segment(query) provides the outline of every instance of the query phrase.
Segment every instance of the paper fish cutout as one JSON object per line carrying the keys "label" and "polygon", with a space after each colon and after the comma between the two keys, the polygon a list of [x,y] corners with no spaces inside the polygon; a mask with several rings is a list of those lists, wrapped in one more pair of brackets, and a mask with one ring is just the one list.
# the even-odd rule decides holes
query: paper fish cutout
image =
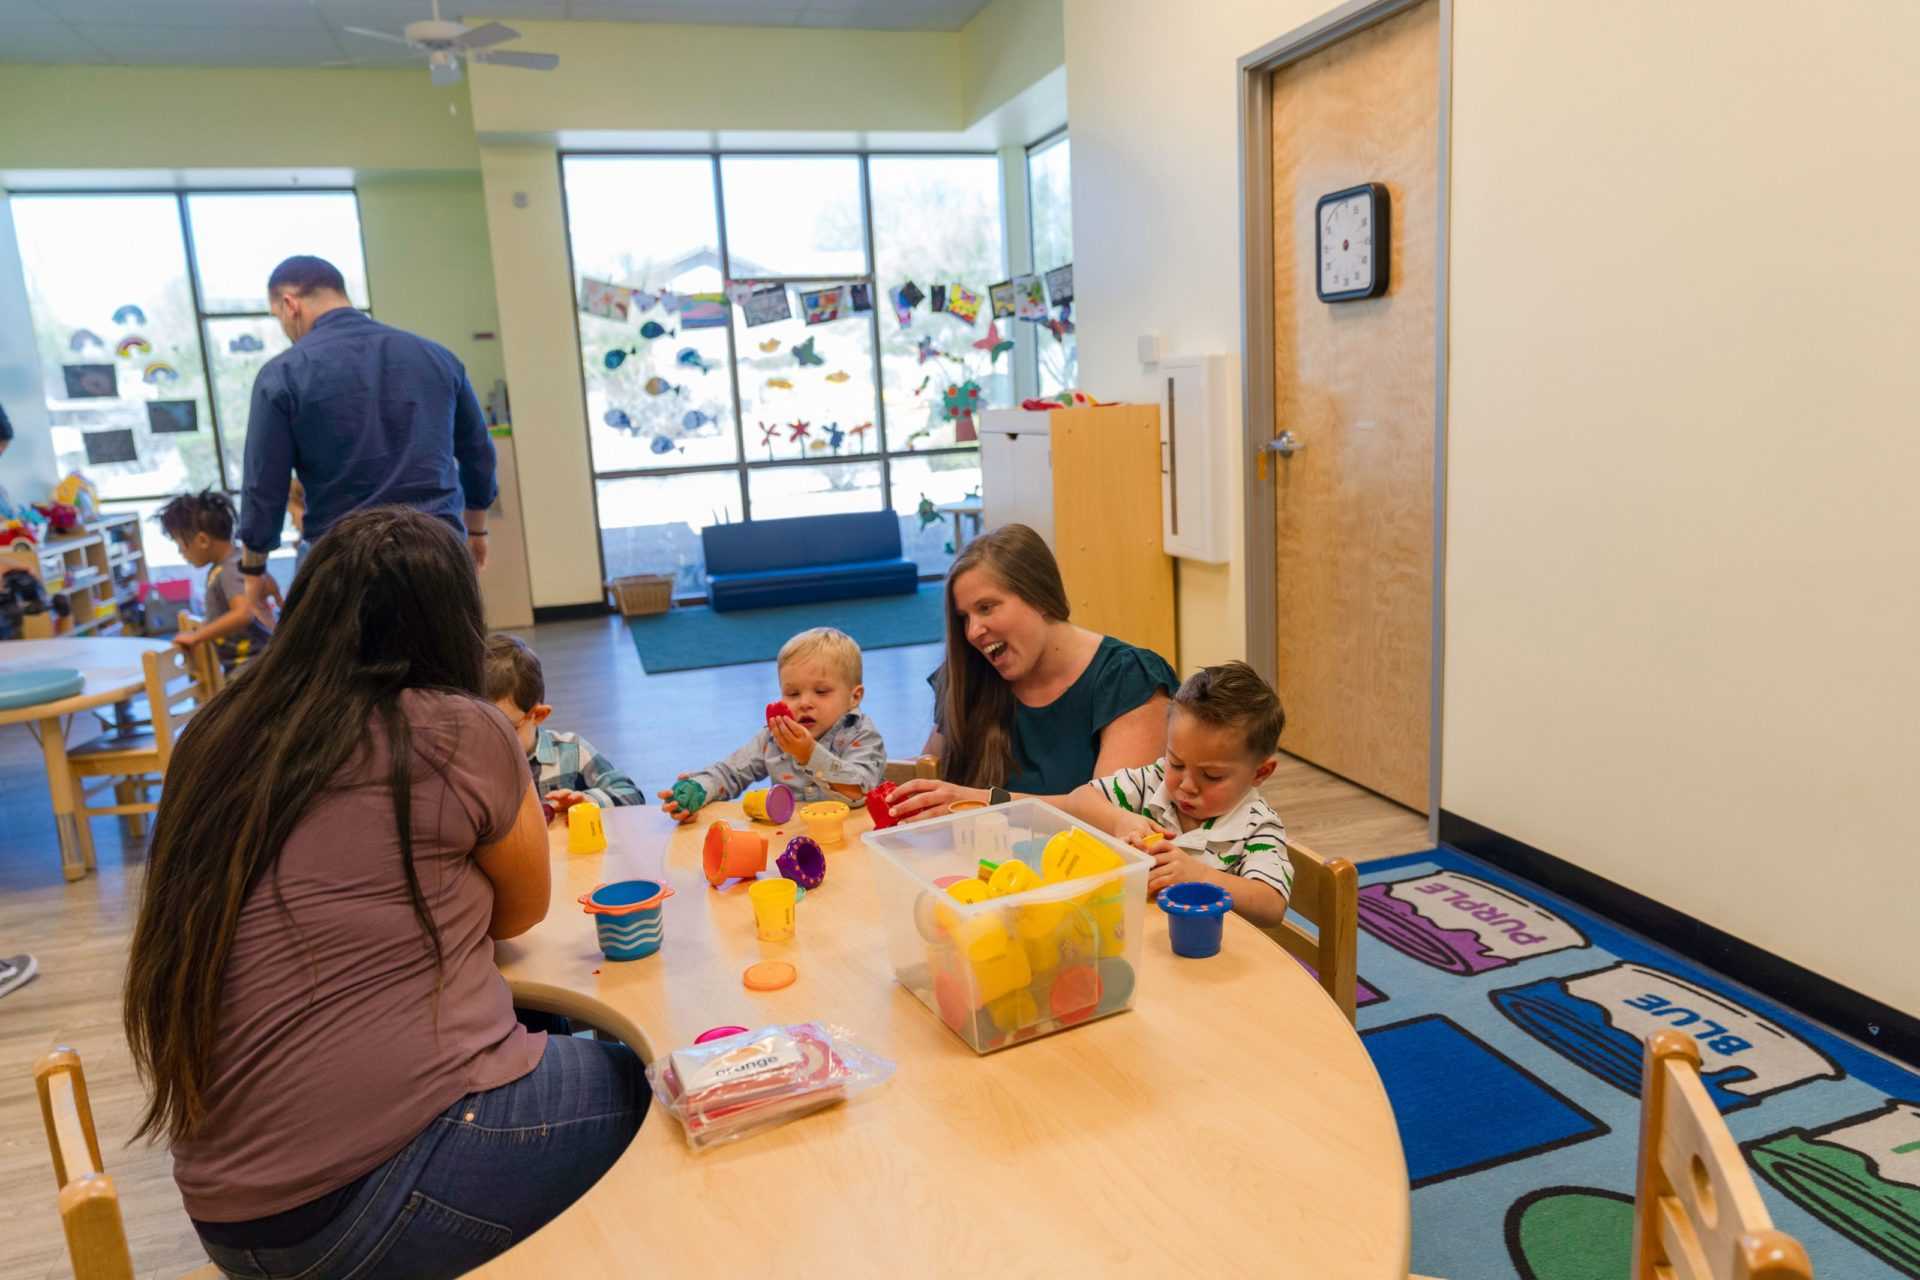
{"label": "paper fish cutout", "polygon": [[814,440],[808,446],[809,451],[818,452],[826,450],[828,446],[826,441],[820,440]]}
{"label": "paper fish cutout", "polygon": [[669,383],[665,378],[656,375],[648,379],[643,388],[647,394],[657,396],[671,392],[678,394],[684,394],[686,388]]}
{"label": "paper fish cutout", "polygon": [[112,316],[113,323],[122,326],[130,324],[145,325],[148,319],[142,308],[134,304],[126,304],[116,309]]}
{"label": "paper fish cutout", "polygon": [[982,296],[963,285],[953,283],[948,289],[946,311],[970,326],[976,321],[981,308]]}
{"label": "paper fish cutout", "polygon": [[793,390],[793,383],[785,378],[775,377],[767,379],[765,384],[769,389],[780,390]]}
{"label": "paper fish cutout", "polygon": [[152,350],[152,345],[147,339],[138,335],[132,335],[122,339],[114,348],[115,354],[123,358],[132,355],[142,355],[149,354]]}
{"label": "paper fish cutout", "polygon": [[706,425],[716,423],[717,419],[712,415],[700,410],[694,409],[688,411],[683,415],[682,422],[683,428],[688,431],[697,431]]}
{"label": "paper fish cutout", "polygon": [[924,335],[920,340],[917,347],[918,363],[922,365],[938,357],[943,354],[937,347],[932,337]]}
{"label": "paper fish cutout", "polygon": [[672,452],[678,447],[670,438],[660,435],[656,435],[649,441],[649,448],[653,454],[664,454]]}
{"label": "paper fish cutout", "polygon": [[169,364],[163,361],[156,361],[147,365],[143,371],[142,376],[143,381],[149,384],[158,384],[164,381],[169,382],[177,381],[179,376],[177,370]]}
{"label": "paper fish cutout", "polygon": [[796,443],[809,436],[810,432],[810,423],[803,421],[797,421],[789,424],[787,428],[790,433],[790,442]]}
{"label": "paper fish cutout", "polygon": [[99,336],[88,329],[83,328],[74,332],[70,339],[69,346],[70,351],[78,353],[82,351],[90,345],[104,347],[104,342]]}
{"label": "paper fish cutout", "polygon": [[697,349],[689,347],[680,350],[676,356],[676,365],[697,369],[703,373],[710,371],[714,366],[710,365]]}
{"label": "paper fish cutout", "polygon": [[603,364],[609,370],[617,370],[623,365],[629,353],[624,349],[615,348],[606,352],[603,358]]}
{"label": "paper fish cutout", "polygon": [[855,437],[857,446],[865,446],[862,438],[875,425],[871,422],[867,422],[850,429],[846,434]]}
{"label": "paper fish cutout", "polygon": [[850,380],[851,375],[843,370],[826,375],[825,380],[830,383],[843,384]]}
{"label": "paper fish cutout", "polygon": [[926,495],[922,494],[916,508],[916,512],[921,530],[940,522],[942,518],[935,505]]}
{"label": "paper fish cutout", "polygon": [[630,417],[624,410],[617,408],[606,410],[602,420],[607,426],[622,430],[631,429],[633,424]]}
{"label": "paper fish cutout", "polygon": [[264,350],[264,343],[255,334],[245,333],[233,338],[229,343],[229,352],[234,353],[252,353]]}
{"label": "paper fish cutout", "polygon": [[812,366],[818,366],[824,364],[824,357],[817,353],[815,348],[816,338],[810,337],[805,341],[793,347],[792,352],[796,360],[801,367]]}
{"label": "paper fish cutout", "polygon": [[988,351],[992,364],[996,364],[1000,356],[1011,349],[1014,345],[1011,339],[1003,339],[997,326],[997,321],[990,321],[988,334],[983,338],[973,342],[973,347],[977,350]]}
{"label": "paper fish cutout", "polygon": [[759,349],[764,353],[770,354],[778,350],[782,344],[780,339],[775,338],[766,340],[758,344]]}
{"label": "paper fish cutout", "polygon": [[649,320],[640,326],[639,333],[641,337],[650,340],[659,338],[663,336],[671,337],[676,335],[676,331],[668,329],[663,325],[656,321]]}

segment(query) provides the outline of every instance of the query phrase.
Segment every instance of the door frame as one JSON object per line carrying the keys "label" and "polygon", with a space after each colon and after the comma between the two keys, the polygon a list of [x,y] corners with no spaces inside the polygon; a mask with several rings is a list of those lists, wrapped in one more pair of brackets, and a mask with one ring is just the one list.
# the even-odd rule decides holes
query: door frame
{"label": "door frame", "polygon": [[[1236,70],[1239,129],[1241,221],[1242,402],[1246,643],[1250,664],[1271,682],[1276,678],[1276,516],[1273,486],[1260,479],[1257,460],[1274,433],[1275,327],[1273,297],[1272,73],[1427,0],[1351,0],[1238,59]],[[1430,837],[1437,843],[1440,806],[1444,655],[1447,407],[1448,402],[1451,62],[1454,0],[1433,0],[1438,6],[1435,378],[1433,484],[1434,501],[1428,807]]]}

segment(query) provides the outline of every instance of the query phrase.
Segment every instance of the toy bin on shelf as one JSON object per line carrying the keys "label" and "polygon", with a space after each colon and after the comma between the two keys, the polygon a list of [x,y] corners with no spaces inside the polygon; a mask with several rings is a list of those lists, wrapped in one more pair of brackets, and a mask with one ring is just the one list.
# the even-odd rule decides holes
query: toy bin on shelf
{"label": "toy bin on shelf", "polygon": [[[1127,1009],[1133,1001],[1147,907],[1145,886],[1152,859],[1038,800],[1021,801],[868,833],[864,843],[879,855],[878,883],[894,976],[973,1050],[983,1054]],[[988,882],[978,878],[983,847],[1000,854],[1004,861]]]}

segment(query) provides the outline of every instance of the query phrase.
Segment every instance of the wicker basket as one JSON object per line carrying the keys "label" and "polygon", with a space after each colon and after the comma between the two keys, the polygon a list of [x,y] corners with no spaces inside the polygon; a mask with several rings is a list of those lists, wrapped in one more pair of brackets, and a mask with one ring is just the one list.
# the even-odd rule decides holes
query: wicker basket
{"label": "wicker basket", "polygon": [[624,617],[663,614],[671,609],[675,577],[671,575],[644,574],[619,577],[609,582],[606,587],[615,605]]}

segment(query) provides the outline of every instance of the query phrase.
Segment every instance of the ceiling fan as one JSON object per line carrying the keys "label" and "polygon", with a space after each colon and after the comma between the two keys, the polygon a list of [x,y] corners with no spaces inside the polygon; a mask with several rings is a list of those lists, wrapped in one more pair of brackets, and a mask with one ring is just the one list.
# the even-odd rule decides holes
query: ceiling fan
{"label": "ceiling fan", "polygon": [[556,54],[494,49],[498,45],[520,38],[520,32],[497,21],[470,28],[459,22],[441,20],[437,0],[433,0],[433,18],[408,24],[401,35],[349,26],[343,29],[360,36],[401,44],[426,56],[434,86],[452,86],[462,79],[462,59],[542,71],[555,69],[560,61]]}

